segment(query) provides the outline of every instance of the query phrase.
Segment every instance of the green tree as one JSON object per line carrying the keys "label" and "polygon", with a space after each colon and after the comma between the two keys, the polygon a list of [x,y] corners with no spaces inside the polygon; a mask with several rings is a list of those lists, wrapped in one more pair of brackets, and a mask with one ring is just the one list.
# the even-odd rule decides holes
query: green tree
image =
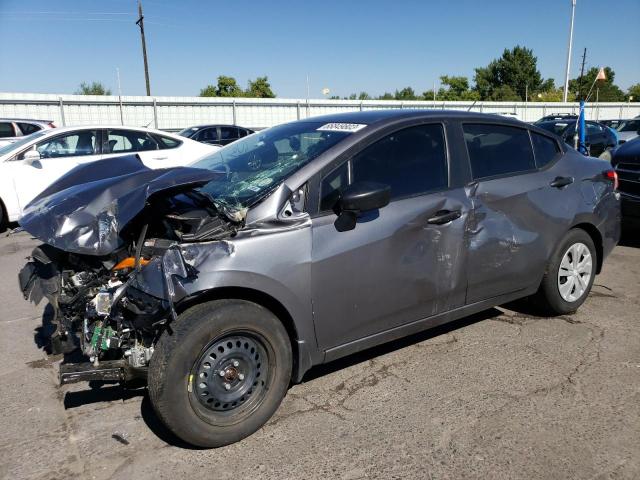
{"label": "green tree", "polygon": [[597,96],[598,100],[602,102],[617,102],[625,100],[625,94],[618,86],[614,84],[615,72],[609,67],[604,67],[606,79],[596,81],[595,86],[594,81],[600,69],[596,67],[591,67],[584,75],[581,82],[579,76],[569,81],[569,97],[577,100],[581,97],[586,98],[592,85],[594,85],[589,101],[595,101]]}
{"label": "green tree", "polygon": [[506,48],[501,57],[492,61],[486,67],[476,68],[474,80],[476,85],[475,89],[483,100],[524,100],[527,87],[530,93],[541,91],[543,85],[547,87],[537,67],[537,58],[530,49],[518,45],[510,50]]}
{"label": "green tree", "polygon": [[262,77],[257,77],[255,81],[249,80],[248,84],[248,88],[245,94],[245,96],[253,98],[275,98],[276,96],[272,90],[267,76]]}
{"label": "green tree", "polygon": [[394,95],[388,92],[385,92],[384,94],[377,97],[378,100],[394,100]]}
{"label": "green tree", "polygon": [[[437,91],[437,98],[441,100],[461,101],[462,100],[479,100],[480,96],[478,92],[470,89],[469,82],[466,76],[449,76],[445,75],[440,77],[441,84],[444,85]],[[433,91],[426,91],[423,95],[426,100],[433,99]]]}
{"label": "green tree", "polygon": [[202,97],[216,97],[217,95],[216,87],[213,85],[207,85],[205,88],[201,89],[199,96]]}
{"label": "green tree", "polygon": [[200,91],[200,97],[240,97],[244,96],[243,90],[238,86],[235,78],[233,77],[222,75],[218,77],[216,86],[212,85],[208,85]]}
{"label": "green tree", "polygon": [[90,83],[84,82],[81,83],[78,90],[74,93],[77,95],[111,95],[111,90],[107,88],[100,82],[94,82],[96,81]]}
{"label": "green tree", "polygon": [[370,100],[371,98],[371,97],[368,93],[363,91],[359,93],[358,98],[360,100]]}
{"label": "green tree", "polygon": [[640,102],[640,83],[637,83],[631,86],[630,86],[627,92],[626,98],[627,100],[631,97],[633,97],[632,102]]}
{"label": "green tree", "polygon": [[540,102],[562,102],[563,98],[563,88],[555,88],[545,90],[541,92],[538,92],[533,95],[530,94],[530,100]]}
{"label": "green tree", "polygon": [[235,77],[225,76],[219,76],[218,78],[216,90],[216,96],[221,97],[242,97],[244,93],[237,83]]}
{"label": "green tree", "polygon": [[487,100],[496,101],[519,101],[522,99],[517,92],[512,89],[509,85],[502,85],[493,89],[490,96]]}
{"label": "green tree", "polygon": [[404,100],[402,101],[411,100],[416,100],[417,98],[413,88],[409,87],[405,87],[399,91],[397,90],[395,91],[394,98],[397,100]]}

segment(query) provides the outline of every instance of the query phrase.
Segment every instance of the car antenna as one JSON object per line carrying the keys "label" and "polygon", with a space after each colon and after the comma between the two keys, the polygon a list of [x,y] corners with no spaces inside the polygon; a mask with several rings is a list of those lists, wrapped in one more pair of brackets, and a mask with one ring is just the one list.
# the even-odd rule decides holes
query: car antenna
{"label": "car antenna", "polygon": [[477,100],[474,100],[470,107],[467,110],[467,112],[471,111],[471,110],[475,105],[477,102]]}

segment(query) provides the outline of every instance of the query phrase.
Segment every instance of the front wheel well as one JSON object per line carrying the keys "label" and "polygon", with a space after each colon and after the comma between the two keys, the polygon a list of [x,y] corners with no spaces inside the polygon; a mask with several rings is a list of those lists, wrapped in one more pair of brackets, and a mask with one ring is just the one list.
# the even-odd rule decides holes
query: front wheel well
{"label": "front wheel well", "polygon": [[209,290],[188,298],[176,305],[176,311],[179,315],[188,308],[198,304],[221,299],[234,299],[250,301],[259,305],[269,310],[281,321],[285,328],[289,337],[293,354],[293,363],[292,378],[297,378],[297,375],[299,367],[298,334],[292,317],[284,305],[272,296],[258,290],[242,287],[221,287]]}
{"label": "front wheel well", "polygon": [[597,259],[596,270],[596,274],[600,273],[602,269],[604,252],[603,254],[603,245],[602,236],[597,228],[593,224],[587,223],[580,223],[573,226],[572,229],[580,229],[586,232],[591,238],[593,242],[596,249]]}

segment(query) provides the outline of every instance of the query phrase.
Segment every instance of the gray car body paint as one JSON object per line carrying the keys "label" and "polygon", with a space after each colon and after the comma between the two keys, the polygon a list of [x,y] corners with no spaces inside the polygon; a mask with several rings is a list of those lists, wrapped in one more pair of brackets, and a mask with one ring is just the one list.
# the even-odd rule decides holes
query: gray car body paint
{"label": "gray car body paint", "polygon": [[[472,180],[462,129],[462,121],[516,126],[553,137],[543,130],[517,121],[488,115],[432,111],[374,111],[326,116],[315,121],[368,124],[287,178],[276,190],[246,212],[245,224],[232,239],[177,245],[187,266],[187,276],[164,272],[160,261],[143,268],[138,286],[166,299],[171,291],[171,301],[179,306],[228,293],[256,292],[278,303],[293,321],[297,357],[294,379],[299,381],[309,367],[534,293],[539,285],[548,261],[568,229],[581,224],[596,238],[600,256],[599,263],[615,247],[620,235],[620,199],[601,173],[608,168],[603,161],[584,157],[557,140],[561,150],[560,159],[536,171],[477,181]],[[435,122],[445,126],[449,164],[449,189],[393,202],[374,214],[361,217],[353,231],[338,232],[333,225],[336,215],[316,212],[319,178],[361,149],[390,132],[412,125]],[[307,190],[307,211],[284,216],[283,209],[293,192],[303,187]],[[426,219],[442,208],[460,208],[461,218],[444,225],[427,225]],[[572,176],[576,181],[560,189],[548,186],[558,176]],[[171,290],[161,287],[168,277],[173,283]]]}

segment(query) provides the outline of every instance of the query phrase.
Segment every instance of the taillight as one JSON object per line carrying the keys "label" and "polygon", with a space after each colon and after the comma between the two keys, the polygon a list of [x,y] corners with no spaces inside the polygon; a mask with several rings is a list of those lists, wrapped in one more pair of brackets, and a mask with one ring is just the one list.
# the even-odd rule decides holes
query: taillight
{"label": "taillight", "polygon": [[617,172],[614,170],[608,170],[604,172],[603,173],[604,177],[609,180],[613,182],[614,191],[615,190],[617,190],[619,185]]}

